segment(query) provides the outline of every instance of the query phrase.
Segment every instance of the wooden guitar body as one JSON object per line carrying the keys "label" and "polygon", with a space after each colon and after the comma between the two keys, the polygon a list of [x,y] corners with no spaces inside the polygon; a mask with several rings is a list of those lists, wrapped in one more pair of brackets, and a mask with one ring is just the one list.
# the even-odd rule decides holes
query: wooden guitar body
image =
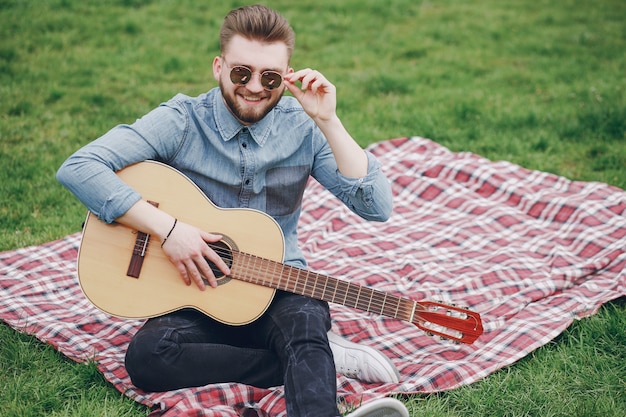
{"label": "wooden guitar body", "polygon": [[[195,286],[186,286],[178,272],[165,256],[157,239],[150,240],[145,249],[145,260],[138,278],[127,277],[127,269],[137,240],[138,232],[121,225],[106,225],[89,212],[85,225],[79,253],[78,274],[82,290],[93,304],[109,314],[127,318],[144,318],[156,316],[186,307],[193,307],[226,324],[239,325],[254,321],[267,309],[276,290],[246,282],[222,277],[218,288],[201,291]],[[284,241],[281,229],[274,219],[264,213],[248,209],[223,209],[214,205],[193,182],[176,170],[164,164],[150,161],[132,165],[119,172],[119,176],[141,194],[144,199],[158,203],[159,208],[176,216],[179,220],[207,231],[223,235],[236,244],[240,251],[254,253],[262,257],[282,263],[284,252]]]}

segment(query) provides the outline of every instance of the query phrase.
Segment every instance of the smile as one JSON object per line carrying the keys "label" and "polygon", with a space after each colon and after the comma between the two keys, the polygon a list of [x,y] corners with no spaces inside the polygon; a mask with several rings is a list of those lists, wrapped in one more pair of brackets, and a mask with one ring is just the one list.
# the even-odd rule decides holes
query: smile
{"label": "smile", "polygon": [[242,98],[247,101],[254,102],[258,102],[262,100],[264,98],[260,97],[253,97],[242,95]]}

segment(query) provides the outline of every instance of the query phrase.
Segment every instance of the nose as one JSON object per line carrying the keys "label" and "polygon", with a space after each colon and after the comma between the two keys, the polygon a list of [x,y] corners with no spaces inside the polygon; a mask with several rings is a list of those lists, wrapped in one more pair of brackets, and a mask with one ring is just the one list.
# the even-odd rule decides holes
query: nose
{"label": "nose", "polygon": [[257,93],[264,91],[264,88],[261,83],[261,74],[255,73],[253,73],[250,80],[245,86],[250,92]]}

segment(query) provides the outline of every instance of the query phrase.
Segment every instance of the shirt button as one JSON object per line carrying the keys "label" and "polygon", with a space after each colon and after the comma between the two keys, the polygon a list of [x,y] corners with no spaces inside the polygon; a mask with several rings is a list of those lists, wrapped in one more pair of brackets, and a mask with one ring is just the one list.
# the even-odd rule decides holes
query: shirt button
{"label": "shirt button", "polygon": [[244,148],[247,148],[247,144],[248,143],[244,142],[240,145]]}
{"label": "shirt button", "polygon": [[250,185],[251,180],[250,179],[246,179],[245,182],[246,185]]}

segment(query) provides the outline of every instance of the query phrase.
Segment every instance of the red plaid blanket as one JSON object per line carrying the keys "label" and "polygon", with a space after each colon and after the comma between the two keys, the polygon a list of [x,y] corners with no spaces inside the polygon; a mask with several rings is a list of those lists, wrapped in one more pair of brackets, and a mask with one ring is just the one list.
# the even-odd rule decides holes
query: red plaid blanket
{"label": "red plaid blanket", "polygon": [[[507,162],[492,162],[471,153],[454,153],[431,141],[420,138],[389,140],[369,148],[380,158],[393,185],[396,209],[389,222],[380,224],[361,221],[313,181],[307,192],[300,227],[300,238],[312,270],[367,285],[406,297],[453,302],[481,312],[486,332],[474,345],[455,345],[430,338],[410,324],[368,314],[333,304],[334,330],[353,340],[381,349],[396,364],[402,376],[399,384],[366,384],[338,375],[339,396],[351,403],[393,393],[425,393],[451,389],[475,381],[519,359],[557,336],[575,319],[594,314],[602,303],[626,294],[626,192],[602,183],[575,182],[547,173],[531,171]],[[32,334],[77,361],[95,360],[106,378],[126,395],[155,409],[154,416],[285,416],[282,388],[262,389],[236,384],[222,384],[157,394],[143,392],[133,387],[122,364],[126,345],[141,322],[112,318],[95,309],[82,295],[75,277],[75,262],[80,235],[76,233],[56,242],[0,253],[0,318],[17,330]]]}

